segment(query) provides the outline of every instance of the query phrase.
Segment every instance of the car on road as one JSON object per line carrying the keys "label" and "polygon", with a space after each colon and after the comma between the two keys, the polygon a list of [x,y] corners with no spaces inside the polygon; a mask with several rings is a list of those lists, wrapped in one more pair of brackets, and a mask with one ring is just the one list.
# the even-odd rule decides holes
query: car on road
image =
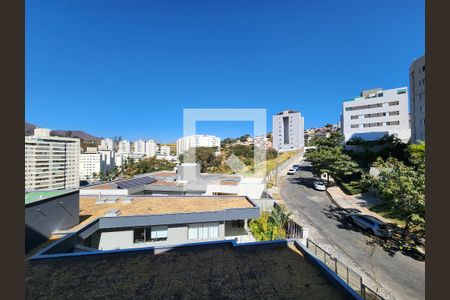
{"label": "car on road", "polygon": [[321,191],[325,191],[326,190],[326,186],[324,182],[321,180],[317,180],[313,182],[313,185],[314,189]]}
{"label": "car on road", "polygon": [[352,224],[354,224],[363,229],[365,232],[379,237],[386,238],[391,237],[392,231],[387,224],[380,220],[374,217],[369,215],[365,215],[357,213],[350,213],[347,217],[347,221]]}
{"label": "car on road", "polygon": [[292,168],[288,170],[287,174],[290,175],[294,175],[296,171],[296,170]]}
{"label": "car on road", "polygon": [[296,171],[298,171],[300,169],[300,165],[296,164],[294,164],[292,168]]}

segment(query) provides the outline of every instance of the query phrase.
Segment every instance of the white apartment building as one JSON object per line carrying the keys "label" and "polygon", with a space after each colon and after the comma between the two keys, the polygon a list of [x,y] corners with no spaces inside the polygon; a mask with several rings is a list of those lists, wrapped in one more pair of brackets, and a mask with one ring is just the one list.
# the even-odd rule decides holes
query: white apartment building
{"label": "white apartment building", "polygon": [[152,157],[156,156],[158,151],[158,147],[157,143],[153,140],[148,140],[145,144],[145,155],[148,157]]}
{"label": "white apartment building", "polygon": [[116,152],[123,154],[129,154],[131,151],[131,145],[129,141],[127,140],[122,140],[118,142],[118,151]]}
{"label": "white apartment building", "polygon": [[216,147],[220,148],[220,138],[212,135],[189,135],[191,136],[186,136],[181,138],[177,140],[176,149],[177,147],[177,156],[178,156],[186,152],[191,148],[202,147]]}
{"label": "white apartment building", "polygon": [[362,91],[359,97],[356,97],[343,102],[341,121],[341,130],[345,137],[346,142],[353,138],[361,138],[365,140],[375,140],[380,138],[387,134],[390,135],[394,134],[404,142],[408,142],[411,136],[410,123],[408,109],[408,96],[406,87],[402,87],[388,90],[384,90],[380,88]]}
{"label": "white apartment building", "polygon": [[133,152],[136,154],[140,154],[144,155],[146,154],[145,149],[146,142],[140,139],[134,142],[133,143]]}
{"label": "white apartment building", "polygon": [[410,91],[409,97],[411,121],[411,141],[414,142],[421,140],[421,141],[425,141],[425,55],[413,61],[411,65],[409,70],[410,86]]}
{"label": "white apartment building", "polygon": [[171,150],[169,145],[161,145],[159,151],[159,155],[164,156],[170,156],[171,154]]}
{"label": "white apartment building", "polygon": [[129,154],[123,153],[116,153],[114,157],[114,162],[116,167],[120,167],[125,163],[129,156]]}
{"label": "white apartment building", "polygon": [[273,116],[272,127],[273,148],[279,151],[296,150],[304,147],[304,119],[300,112],[292,110],[285,110]]}
{"label": "white apartment building", "polygon": [[58,137],[50,136],[50,129],[36,128],[33,136],[25,136],[25,190],[38,190],[75,189],[79,187],[79,168],[80,146],[80,139],[76,138]]}
{"label": "white apartment building", "polygon": [[79,166],[79,174],[80,180],[88,180],[93,178],[93,173],[99,174],[101,171],[101,154],[99,153],[81,153],[80,155]]}
{"label": "white apartment building", "polygon": [[114,151],[114,141],[112,139],[108,138],[104,139],[102,139],[100,143],[99,149],[104,150],[109,150]]}

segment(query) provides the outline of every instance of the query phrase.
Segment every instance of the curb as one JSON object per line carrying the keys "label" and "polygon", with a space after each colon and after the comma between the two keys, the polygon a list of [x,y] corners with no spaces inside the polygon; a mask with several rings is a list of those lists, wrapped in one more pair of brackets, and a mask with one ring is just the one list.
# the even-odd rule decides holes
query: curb
{"label": "curb", "polygon": [[331,195],[327,189],[326,192],[326,193],[331,202],[335,204],[338,207],[342,209],[346,209],[343,207],[336,201],[334,199]]}

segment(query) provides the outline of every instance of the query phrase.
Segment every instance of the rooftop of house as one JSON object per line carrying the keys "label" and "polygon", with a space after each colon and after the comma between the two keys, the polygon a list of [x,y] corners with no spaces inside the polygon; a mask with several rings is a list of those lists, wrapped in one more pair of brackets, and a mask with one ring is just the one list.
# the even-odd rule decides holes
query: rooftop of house
{"label": "rooftop of house", "polygon": [[69,193],[74,192],[71,190],[43,190],[41,191],[36,191],[26,192],[25,195],[25,205],[40,201],[57,196],[60,196]]}
{"label": "rooftop of house", "polygon": [[[253,203],[248,200],[245,196],[163,196],[159,197],[155,196],[101,197],[101,199],[115,199],[115,203],[105,203],[97,204],[99,197],[93,196],[80,196],[80,218],[82,222],[70,230],[75,231],[83,227],[97,218],[105,216],[106,213],[118,209],[120,213],[119,216],[153,215],[162,214],[173,214],[184,213],[203,212],[220,211],[228,209],[243,208],[250,208],[255,207]],[[123,201],[132,198],[131,202]]]}
{"label": "rooftop of house", "polygon": [[181,250],[170,248],[157,255],[153,249],[141,251],[126,251],[106,254],[27,261],[25,268],[25,296],[30,299],[95,298],[135,298],[138,294],[141,299],[221,299],[225,298],[254,299],[346,299],[346,294],[334,284],[309,260],[297,249],[290,246],[286,243],[278,247],[266,247],[260,244],[247,246],[245,251],[224,243],[213,247],[186,246]]}

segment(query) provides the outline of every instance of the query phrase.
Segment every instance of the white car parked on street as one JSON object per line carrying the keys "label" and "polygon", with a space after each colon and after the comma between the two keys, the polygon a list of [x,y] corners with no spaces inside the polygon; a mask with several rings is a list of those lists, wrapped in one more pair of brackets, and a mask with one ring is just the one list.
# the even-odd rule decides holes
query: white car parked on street
{"label": "white car parked on street", "polygon": [[287,174],[290,175],[294,175],[296,170],[291,168],[291,169],[288,170]]}
{"label": "white car parked on street", "polygon": [[321,180],[317,180],[313,182],[313,185],[314,189],[321,191],[325,191],[326,190],[326,186],[324,182]]}

